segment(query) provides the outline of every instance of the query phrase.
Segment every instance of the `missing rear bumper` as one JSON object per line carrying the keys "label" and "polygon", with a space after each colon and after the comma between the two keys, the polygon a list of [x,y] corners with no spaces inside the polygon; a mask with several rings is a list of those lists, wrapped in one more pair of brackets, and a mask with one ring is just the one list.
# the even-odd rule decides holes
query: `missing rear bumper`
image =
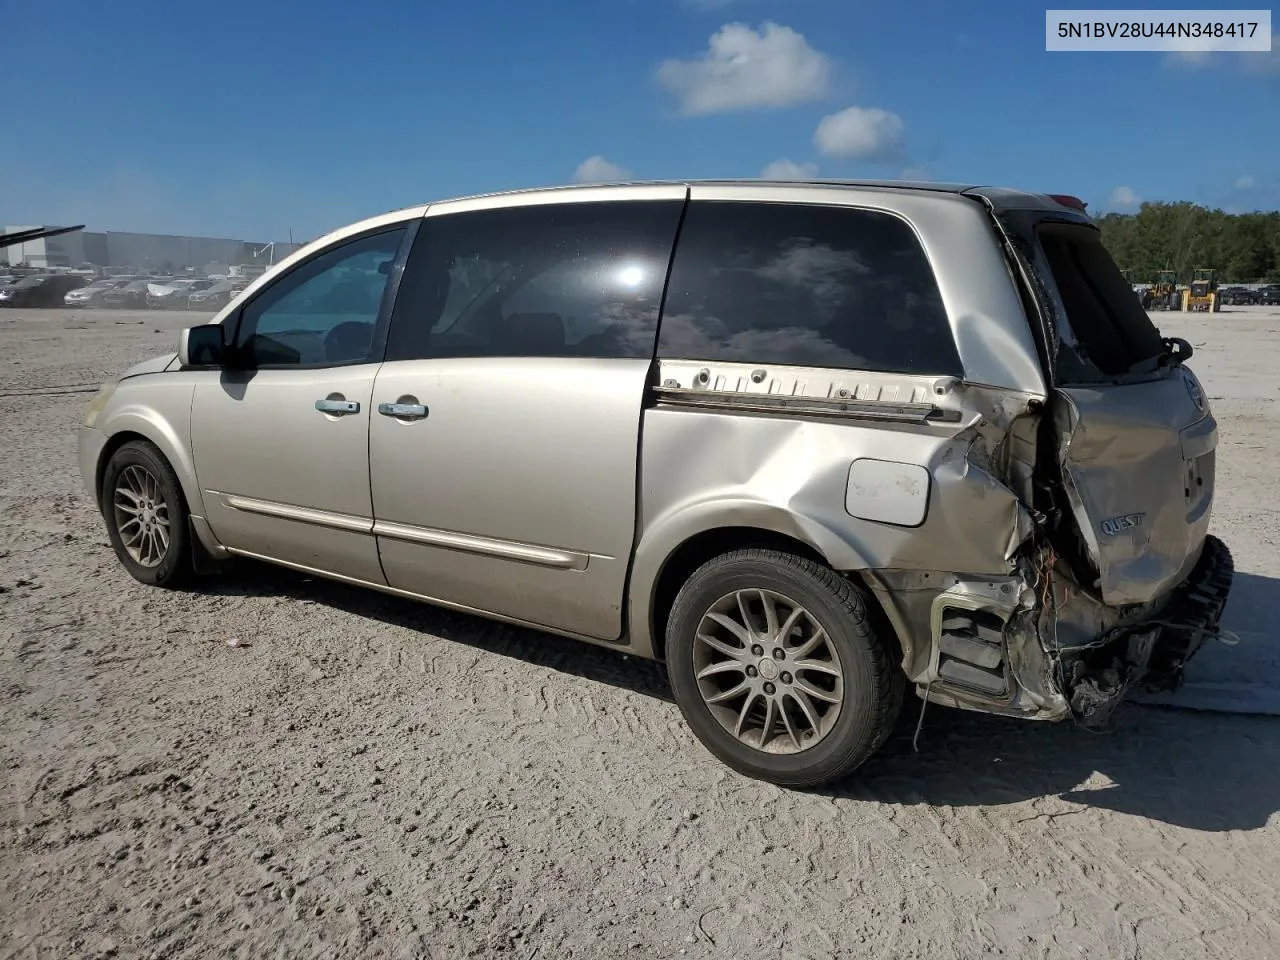
{"label": "missing rear bumper", "polygon": [[1165,691],[1176,689],[1182,683],[1186,665],[1210,637],[1216,634],[1232,583],[1234,568],[1232,556],[1223,542],[1212,536],[1206,538],[1197,566],[1169,602],[1150,620],[1126,626],[1106,641],[1063,668],[1067,675],[1064,687],[1074,716],[1083,726],[1096,727],[1105,725],[1118,703],[1136,686]]}

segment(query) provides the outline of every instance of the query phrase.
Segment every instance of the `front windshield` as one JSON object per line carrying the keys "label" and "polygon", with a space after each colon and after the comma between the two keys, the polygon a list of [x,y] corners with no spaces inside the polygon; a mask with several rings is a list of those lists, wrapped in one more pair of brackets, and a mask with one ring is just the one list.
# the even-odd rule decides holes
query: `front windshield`
{"label": "front windshield", "polygon": [[29,277],[21,280],[14,287],[18,289],[29,289],[43,285],[49,278],[45,277]]}

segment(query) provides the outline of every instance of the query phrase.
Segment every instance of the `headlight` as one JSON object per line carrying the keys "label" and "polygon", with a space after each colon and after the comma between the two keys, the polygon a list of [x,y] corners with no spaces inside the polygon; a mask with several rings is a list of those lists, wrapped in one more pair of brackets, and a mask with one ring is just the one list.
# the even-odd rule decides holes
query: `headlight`
{"label": "headlight", "polygon": [[86,409],[84,425],[90,428],[94,427],[97,419],[117,388],[118,381],[111,381],[103,384],[98,392],[89,403]]}

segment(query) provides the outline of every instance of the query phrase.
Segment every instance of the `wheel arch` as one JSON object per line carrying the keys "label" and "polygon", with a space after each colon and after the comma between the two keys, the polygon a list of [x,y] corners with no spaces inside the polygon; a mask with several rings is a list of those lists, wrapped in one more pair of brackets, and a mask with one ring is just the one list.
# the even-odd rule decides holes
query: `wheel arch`
{"label": "wheel arch", "polygon": [[[663,661],[666,626],[674,598],[691,573],[712,557],[734,550],[756,547],[775,549],[797,554],[846,575],[869,566],[846,539],[771,504],[751,503],[708,512],[696,523],[681,515],[647,531],[636,550],[629,593],[628,613],[630,646],[635,655]],[[886,637],[901,648],[901,639],[880,607],[880,600],[854,572],[852,579],[862,588],[872,611],[885,625]]]}
{"label": "wheel arch", "polygon": [[203,517],[204,511],[189,449],[180,439],[170,424],[126,410],[112,417],[111,430],[99,455],[95,469],[94,488],[101,508],[101,489],[107,463],[117,450],[130,441],[141,440],[152,444],[168,462],[177,476],[188,511],[193,516]]}

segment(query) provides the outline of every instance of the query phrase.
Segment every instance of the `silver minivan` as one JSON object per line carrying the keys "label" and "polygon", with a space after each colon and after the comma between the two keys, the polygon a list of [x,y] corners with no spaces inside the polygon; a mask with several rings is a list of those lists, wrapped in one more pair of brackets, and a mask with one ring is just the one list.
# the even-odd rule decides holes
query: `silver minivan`
{"label": "silver minivan", "polygon": [[208,324],[184,330],[178,352],[135,366],[91,400],[79,439],[82,470],[122,564],[139,581],[167,587],[245,556],[666,661],[677,704],[700,741],[735,770],[784,785],[813,786],[845,775],[871,756],[893,728],[908,685],[929,702],[1013,716],[1100,725],[1134,684],[1176,686],[1186,662],[1217,629],[1234,569],[1227,547],[1209,534],[1217,428],[1183,341],[1159,335],[1076,198],[940,184],[722,181],[545,189],[432,203],[371,219],[320,238],[260,277]]}

